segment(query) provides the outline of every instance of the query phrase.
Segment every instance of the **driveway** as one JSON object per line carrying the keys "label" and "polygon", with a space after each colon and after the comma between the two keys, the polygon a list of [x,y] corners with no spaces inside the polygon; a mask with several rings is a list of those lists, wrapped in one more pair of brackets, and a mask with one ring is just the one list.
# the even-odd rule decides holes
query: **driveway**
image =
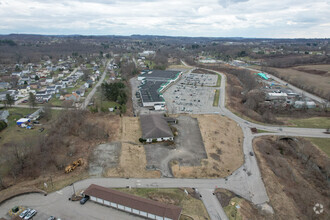
{"label": "driveway", "polygon": [[147,163],[148,163],[147,168],[160,170],[163,177],[173,177],[172,172],[170,166],[171,161],[176,160],[180,163],[181,166],[199,166],[202,159],[207,158],[207,153],[206,153],[197,119],[189,116],[178,116],[178,124],[173,125],[178,131],[178,136],[175,137],[175,141],[174,145],[167,146],[167,144],[165,143],[148,144],[144,145],[146,151]]}

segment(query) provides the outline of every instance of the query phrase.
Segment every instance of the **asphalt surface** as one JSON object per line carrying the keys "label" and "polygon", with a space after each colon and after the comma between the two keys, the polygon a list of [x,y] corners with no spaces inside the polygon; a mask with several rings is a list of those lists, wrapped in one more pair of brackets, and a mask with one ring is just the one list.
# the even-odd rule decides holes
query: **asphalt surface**
{"label": "asphalt surface", "polygon": [[110,60],[106,63],[104,71],[100,79],[93,89],[92,90],[88,95],[83,103],[82,103],[80,108],[82,109],[86,109],[86,108],[90,102],[95,93],[97,89],[103,82],[105,78]]}
{"label": "asphalt surface", "polygon": [[[211,70],[207,70],[218,73],[222,76],[220,92],[220,100],[218,108],[219,114],[226,116],[237,122],[238,126],[242,128],[244,136],[243,149],[245,161],[243,165],[230,176],[224,179],[182,179],[170,178],[148,179],[99,178],[91,178],[74,183],[76,190],[87,188],[92,183],[107,187],[128,187],[151,188],[172,188],[185,187],[196,188],[200,193],[205,206],[212,220],[228,219],[216,197],[212,194],[215,188],[223,188],[231,191],[255,204],[267,209],[271,211],[272,209],[268,204],[269,200],[255,156],[251,156],[249,152],[253,152],[252,143],[253,138],[257,136],[267,135],[296,136],[330,138],[330,134],[324,134],[325,129],[295,128],[276,126],[269,126],[252,123],[240,118],[225,108],[225,92],[226,76],[222,73]],[[46,197],[38,194],[31,194],[19,196],[7,201],[0,206],[0,216],[4,216],[7,211],[14,205],[25,205],[37,209],[41,209],[50,215],[55,215],[59,213],[69,219],[101,219],[105,216],[115,219],[133,219],[133,216],[105,207],[89,202],[82,208],[76,203],[66,200],[72,193],[72,186],[67,186],[61,190],[50,194]],[[270,133],[252,134],[250,128],[253,127],[272,132]],[[104,78],[99,81],[102,82]]]}

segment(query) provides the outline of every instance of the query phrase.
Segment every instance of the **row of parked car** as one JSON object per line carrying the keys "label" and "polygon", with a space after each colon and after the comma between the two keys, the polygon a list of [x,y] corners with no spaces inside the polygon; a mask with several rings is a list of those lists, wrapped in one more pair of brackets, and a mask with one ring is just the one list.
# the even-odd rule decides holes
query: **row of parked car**
{"label": "row of parked car", "polygon": [[27,220],[31,219],[33,216],[37,214],[37,211],[36,210],[27,208],[27,209],[22,212],[19,216],[21,218]]}

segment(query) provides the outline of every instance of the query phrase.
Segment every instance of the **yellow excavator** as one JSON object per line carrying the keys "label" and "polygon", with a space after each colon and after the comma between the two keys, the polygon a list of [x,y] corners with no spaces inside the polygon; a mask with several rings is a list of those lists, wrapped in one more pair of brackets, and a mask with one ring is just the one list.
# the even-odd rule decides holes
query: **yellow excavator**
{"label": "yellow excavator", "polygon": [[83,164],[83,160],[84,159],[80,158],[79,159],[75,161],[71,164],[66,167],[65,169],[65,173],[69,173],[73,171],[74,169]]}

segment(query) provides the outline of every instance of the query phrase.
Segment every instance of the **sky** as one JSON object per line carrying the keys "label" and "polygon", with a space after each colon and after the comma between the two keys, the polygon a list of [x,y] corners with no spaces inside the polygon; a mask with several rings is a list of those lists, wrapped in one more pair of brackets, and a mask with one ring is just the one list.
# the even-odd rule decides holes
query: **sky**
{"label": "sky", "polygon": [[70,34],[93,35],[130,35],[134,34],[149,35],[156,35],[201,37],[239,37],[270,38],[330,38],[330,0],[196,0],[65,0],[0,0],[0,34],[20,33],[29,34],[55,34],[66,35]]}

